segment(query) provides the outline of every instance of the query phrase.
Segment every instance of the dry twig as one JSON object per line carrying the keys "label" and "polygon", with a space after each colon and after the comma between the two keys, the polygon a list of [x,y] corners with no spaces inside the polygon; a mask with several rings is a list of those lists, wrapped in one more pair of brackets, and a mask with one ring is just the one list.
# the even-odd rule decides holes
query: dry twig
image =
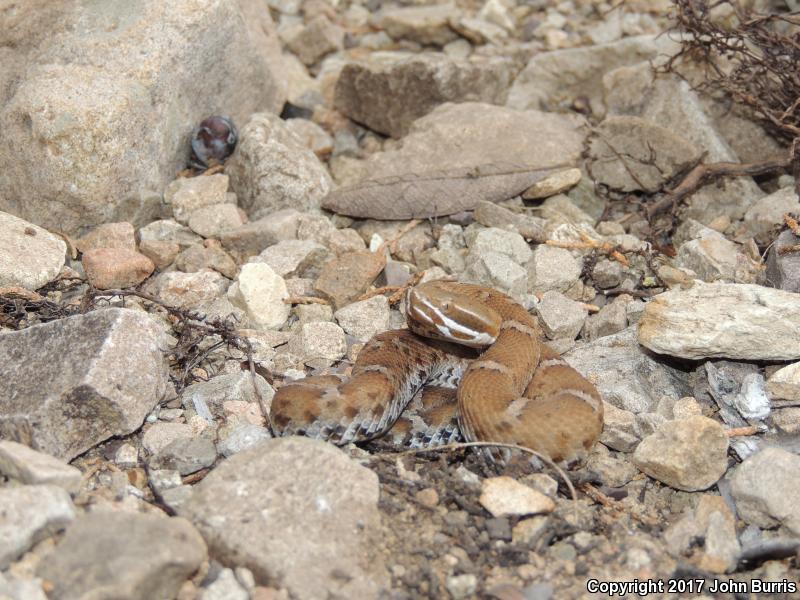
{"label": "dry twig", "polygon": [[417,285],[424,275],[425,271],[421,271],[411,276],[407,282],[401,286],[383,286],[366,292],[358,297],[356,301],[360,301],[368,299],[375,296],[387,293],[391,293],[388,299],[390,305],[394,305],[400,302],[406,290]]}
{"label": "dry twig", "polygon": [[298,304],[322,304],[326,305],[330,304],[330,302],[322,298],[310,296],[289,296],[283,300],[284,303],[293,305]]}
{"label": "dry twig", "polygon": [[[577,496],[572,482],[564,471],[550,458],[530,448],[514,444],[496,442],[480,441],[473,442],[464,442],[426,448],[417,448],[409,450],[391,453],[377,454],[368,457],[369,460],[393,459],[399,457],[430,452],[449,452],[469,448],[497,448],[511,450],[515,450],[532,455],[540,460],[556,472],[565,483],[569,491],[573,502],[577,503]],[[577,521],[577,508],[575,514]]]}
{"label": "dry twig", "polygon": [[757,434],[763,431],[757,427],[758,426],[746,426],[728,429],[724,431],[728,437],[733,437],[748,436]]}
{"label": "dry twig", "polygon": [[544,243],[551,246],[568,249],[591,249],[596,250],[604,254],[610,258],[619,262],[625,266],[629,265],[627,258],[613,245],[607,242],[599,242],[591,238],[583,232],[579,232],[582,242],[575,242],[552,240],[548,240]]}

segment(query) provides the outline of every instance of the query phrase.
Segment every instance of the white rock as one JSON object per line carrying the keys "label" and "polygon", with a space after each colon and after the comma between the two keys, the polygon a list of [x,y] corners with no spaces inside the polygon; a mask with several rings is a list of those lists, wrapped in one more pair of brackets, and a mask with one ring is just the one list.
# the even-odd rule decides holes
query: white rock
{"label": "white rock", "polygon": [[780,369],[771,375],[766,383],[766,389],[771,400],[783,400],[800,401],[800,362],[796,362]]}
{"label": "white rock", "polygon": [[0,442],[0,472],[5,476],[26,484],[48,484],[58,486],[72,493],[76,493],[80,485],[82,474],[80,470],[52,456],[34,450],[25,445],[11,441],[5,440]]}
{"label": "white rock", "polygon": [[552,512],[555,508],[555,502],[542,493],[516,481],[510,477],[502,476],[487,479],[482,482],[482,490],[479,502],[485,508],[495,517],[518,516],[547,513]]}
{"label": "white rock", "polygon": [[114,454],[114,463],[121,468],[126,469],[136,467],[138,464],[138,449],[134,446],[128,443],[122,443]]}
{"label": "white rock", "polygon": [[271,437],[269,430],[263,427],[250,423],[242,423],[236,427],[222,440],[218,443],[217,448],[220,453],[227,458],[232,455],[249,448],[259,442]]}
{"label": "white rock", "polygon": [[267,264],[279,275],[283,277],[301,277],[314,276],[307,274],[310,269],[318,269],[321,264],[328,254],[327,249],[323,245],[311,240],[283,240],[266,248],[251,262],[263,262]]}
{"label": "white rock", "polygon": [[18,286],[31,290],[36,290],[55,278],[59,273],[65,262],[66,245],[64,241],[42,228],[8,213],[0,212],[0,287],[11,286]]}
{"label": "white rock", "polygon": [[142,437],[142,446],[151,454],[157,454],[173,442],[180,439],[187,439],[193,437],[193,432],[190,425],[182,423],[158,422],[147,429]]}
{"label": "white rock", "polygon": [[243,265],[237,280],[228,291],[228,297],[231,303],[245,311],[249,319],[255,328],[262,329],[277,329],[284,324],[289,315],[291,307],[283,301],[289,295],[284,279],[276,273],[269,265],[262,263],[249,263]]}
{"label": "white rock", "polygon": [[451,575],[447,577],[445,584],[446,589],[454,600],[459,600],[473,596],[477,589],[478,580],[475,574],[462,574],[460,575]]}
{"label": "white rock", "polygon": [[638,339],[641,344],[658,353],[692,359],[699,359],[716,357],[749,360],[795,360],[800,358],[800,303],[796,294],[750,284],[705,284],[698,282],[688,290],[674,289],[654,297],[647,305],[638,326]]}
{"label": "white rock", "polygon": [[744,376],[740,393],[734,401],[734,405],[741,416],[748,420],[764,420],[770,413],[770,402],[765,385],[764,377],[759,373],[751,373]]}
{"label": "white rock", "polygon": [[533,253],[524,238],[518,233],[497,228],[491,227],[476,231],[469,231],[465,238],[470,251],[470,258],[473,260],[487,252],[494,252],[506,255],[519,265],[523,265],[532,258]]}
{"label": "white rock", "polygon": [[218,237],[223,233],[239,227],[244,224],[240,211],[235,204],[215,204],[198,208],[190,213],[188,220],[188,225],[192,231],[206,238],[214,238]]}
{"label": "white rock", "polygon": [[656,431],[642,440],[633,455],[633,462],[644,473],[674,488],[689,491],[703,490],[715,484],[724,474],[727,468],[728,437],[718,422],[703,416],[694,416],[676,421],[667,421]]}
{"label": "white rock", "polygon": [[347,346],[344,331],[336,323],[319,321],[304,324],[295,336],[289,343],[289,352],[298,355],[305,360],[317,358],[336,360],[344,356]]}
{"label": "white rock", "polygon": [[524,199],[535,199],[548,198],[567,191],[579,183],[582,176],[580,169],[574,168],[557,172],[536,183],[525,191],[522,195]]}
{"label": "white rock", "polygon": [[230,199],[227,195],[229,184],[229,176],[219,173],[210,176],[179,178],[169,184],[164,193],[164,199],[166,203],[171,205],[175,220],[184,225],[188,223],[190,214],[197,209],[217,204],[227,203]]}
{"label": "white rock", "polygon": [[232,569],[224,568],[219,574],[215,580],[207,587],[202,591],[201,600],[249,600],[250,596],[237,580],[235,575]]}
{"label": "white rock", "polygon": [[48,485],[31,485],[19,487],[9,487],[0,489],[0,568],[4,569],[37,542],[56,533],[67,526],[75,517],[75,510],[68,493],[60,487]]}
{"label": "white rock", "polygon": [[354,302],[335,312],[334,316],[345,332],[361,341],[367,341],[376,334],[389,329],[390,310],[388,299],[382,295],[377,295],[362,301]]}
{"label": "white rock", "polygon": [[750,234],[756,236],[767,233],[778,225],[783,225],[783,214],[800,214],[800,202],[793,186],[789,186],[780,189],[774,193],[759,199],[746,211],[744,218],[745,225]]}
{"label": "white rock", "polygon": [[519,300],[523,297],[528,287],[528,273],[525,268],[519,265],[514,259],[503,253],[491,251],[484,251],[479,254],[471,254],[468,260],[468,268],[459,276],[459,281],[483,285],[494,288]]}
{"label": "white rock", "polygon": [[767,447],[748,458],[737,467],[731,479],[731,493],[735,501],[738,514],[745,522],[754,524],[762,528],[772,528],[782,524],[796,536],[800,534],[800,469],[800,457],[783,449]]}
{"label": "white rock", "polygon": [[534,250],[532,259],[528,262],[529,286],[529,291],[536,292],[546,292],[552,290],[563,292],[579,280],[582,269],[581,263],[566,249],[541,244]]}
{"label": "white rock", "polygon": [[632,452],[640,441],[640,437],[637,431],[636,424],[636,416],[630,411],[618,408],[612,404],[604,401],[604,425],[600,440],[605,446],[621,452]]}
{"label": "white rock", "polygon": [[202,238],[193,232],[187,227],[179,223],[173,219],[165,219],[152,222],[138,230],[138,235],[140,242],[149,241],[164,241],[177,243],[182,249],[196,244],[202,243]]}
{"label": "white rock", "polygon": [[585,306],[568,298],[559,292],[555,291],[548,291],[543,296],[536,308],[545,334],[549,339],[574,339],[584,325],[588,312]]}
{"label": "white rock", "polygon": [[312,151],[304,146],[302,141],[291,132],[277,115],[265,113],[255,113],[241,130],[240,141],[234,154],[227,164],[226,171],[231,175],[231,183],[239,198],[240,205],[250,213],[260,210],[270,212],[285,208],[304,209],[314,209],[319,207],[320,200],[327,195],[333,185],[327,170]]}
{"label": "white rock", "polygon": [[524,544],[536,541],[548,525],[549,519],[546,515],[541,515],[519,521],[513,528],[512,533],[512,541],[515,543],[520,543]]}
{"label": "white rock", "polygon": [[739,246],[718,233],[713,231],[701,238],[688,241],[679,246],[676,261],[677,266],[692,270],[703,280],[709,282],[720,280],[731,282],[735,277],[739,251]]}
{"label": "white rock", "polygon": [[44,581],[39,578],[30,578],[24,577],[18,578],[9,572],[7,577],[0,573],[0,597],[5,599],[14,600],[48,600],[43,590]]}

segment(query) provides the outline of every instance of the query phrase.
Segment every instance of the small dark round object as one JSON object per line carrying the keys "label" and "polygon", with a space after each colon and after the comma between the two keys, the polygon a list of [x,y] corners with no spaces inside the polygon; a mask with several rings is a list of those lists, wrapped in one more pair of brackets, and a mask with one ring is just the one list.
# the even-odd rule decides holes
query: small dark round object
{"label": "small dark round object", "polygon": [[214,115],[203,120],[193,131],[191,141],[192,151],[190,165],[198,169],[206,169],[215,161],[221,165],[233,152],[238,140],[238,134],[233,122],[229,117]]}

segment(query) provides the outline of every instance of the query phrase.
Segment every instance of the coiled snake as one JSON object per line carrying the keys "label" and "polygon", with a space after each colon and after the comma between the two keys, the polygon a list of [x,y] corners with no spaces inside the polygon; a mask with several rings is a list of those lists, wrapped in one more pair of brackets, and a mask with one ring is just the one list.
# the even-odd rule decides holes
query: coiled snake
{"label": "coiled snake", "polygon": [[[541,452],[555,461],[570,464],[583,459],[599,437],[603,423],[603,402],[595,387],[542,342],[538,323],[523,307],[504,294],[483,286],[434,280],[410,289],[406,298],[406,312],[409,330],[386,331],[373,337],[360,352],[349,379],[334,375],[309,377],[283,386],[274,395],[271,412],[272,427],[281,435],[304,435],[341,444],[375,438],[392,429],[395,436],[408,438],[412,445],[434,445],[457,440],[460,432],[467,441],[489,441],[517,444]],[[409,416],[400,416],[410,403]],[[475,348],[486,348],[477,358]]]}

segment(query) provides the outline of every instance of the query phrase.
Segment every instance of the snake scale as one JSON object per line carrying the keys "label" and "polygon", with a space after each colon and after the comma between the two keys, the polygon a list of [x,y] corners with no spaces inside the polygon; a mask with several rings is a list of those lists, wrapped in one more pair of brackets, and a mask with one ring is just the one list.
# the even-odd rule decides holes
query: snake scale
{"label": "snake scale", "polygon": [[418,446],[436,445],[460,439],[509,443],[528,447],[566,465],[582,461],[599,437],[603,426],[603,404],[597,389],[542,342],[538,322],[523,307],[504,294],[487,287],[434,280],[411,288],[406,297],[406,313],[409,329],[387,331],[374,336],[361,350],[349,378],[333,375],[308,377],[285,385],[274,394],[271,412],[272,425],[279,435],[303,435],[342,444],[376,438],[389,432]]}

